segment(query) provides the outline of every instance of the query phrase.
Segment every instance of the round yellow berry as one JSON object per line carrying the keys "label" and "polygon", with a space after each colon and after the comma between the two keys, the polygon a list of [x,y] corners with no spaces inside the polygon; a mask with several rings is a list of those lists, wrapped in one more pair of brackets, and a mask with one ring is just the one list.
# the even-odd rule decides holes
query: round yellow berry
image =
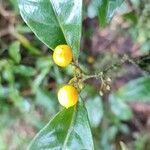
{"label": "round yellow berry", "polygon": [[54,62],[59,66],[61,67],[65,67],[71,63],[73,58],[72,49],[67,45],[59,45],[54,49],[53,58]]}
{"label": "round yellow berry", "polygon": [[78,99],[78,93],[77,89],[73,86],[68,84],[69,85],[66,85],[59,89],[58,94],[58,99],[60,104],[65,107],[68,108],[75,105],[77,103]]}

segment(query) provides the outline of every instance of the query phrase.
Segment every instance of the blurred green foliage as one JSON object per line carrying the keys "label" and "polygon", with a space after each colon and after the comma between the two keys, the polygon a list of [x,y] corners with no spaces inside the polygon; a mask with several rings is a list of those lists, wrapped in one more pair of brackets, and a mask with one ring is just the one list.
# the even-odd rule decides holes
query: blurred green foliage
{"label": "blurred green foliage", "polygon": [[[51,52],[36,39],[31,32],[31,31],[23,22],[20,18],[18,8],[17,0],[10,0],[9,2],[5,2],[10,8],[19,20],[15,26],[15,30],[20,36],[14,39],[14,37],[8,42],[3,38],[0,39],[1,46],[0,47],[0,116],[1,120],[0,125],[0,150],[17,149],[15,150],[25,149],[37,131],[39,131],[47,122],[54,115],[61,109],[58,103],[56,92],[59,86],[67,82],[73,73],[72,67],[69,67],[61,70],[53,64]],[[97,88],[90,84],[85,86],[84,90],[80,93],[85,101],[85,105],[87,109],[90,122],[92,129],[93,137],[96,150],[102,149],[105,150],[113,150],[122,148],[122,150],[146,150],[150,149],[149,145],[150,138],[145,128],[144,130],[134,134],[126,123],[135,117],[127,102],[131,100],[149,102],[150,94],[150,81],[149,77],[143,77],[131,81],[116,91],[112,91],[108,99],[108,101],[99,96]],[[148,0],[140,1],[132,1],[133,7],[133,11],[123,14],[123,17],[128,24],[128,34],[132,35],[132,39],[141,44],[141,52],[144,54],[150,50],[149,17],[150,4]],[[98,16],[100,24],[105,25],[107,22],[107,18],[109,21],[114,10],[104,11],[109,17],[103,19],[99,14],[101,11],[98,4],[93,0],[88,5],[86,16],[94,18],[94,17]],[[105,68],[105,60],[100,58],[100,62],[98,57],[93,67],[96,72],[100,67]],[[81,66],[85,72],[89,73],[91,70],[91,65],[87,63],[83,63]],[[81,62],[86,60],[89,55],[85,52],[81,52]],[[121,135],[122,136],[129,139],[122,143],[120,148]],[[115,10],[120,6],[120,2],[116,0]],[[110,59],[111,57],[106,54],[109,59],[106,63],[109,64],[113,63]],[[107,8],[109,6],[112,1],[107,1]]]}

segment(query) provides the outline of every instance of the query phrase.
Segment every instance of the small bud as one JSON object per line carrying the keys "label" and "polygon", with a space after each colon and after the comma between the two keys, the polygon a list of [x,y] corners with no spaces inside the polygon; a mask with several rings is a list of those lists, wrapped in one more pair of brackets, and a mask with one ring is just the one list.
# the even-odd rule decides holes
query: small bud
{"label": "small bud", "polygon": [[84,84],[82,83],[79,84],[79,88],[81,91],[84,87]]}
{"label": "small bud", "polygon": [[106,87],[106,90],[110,91],[110,86],[108,84]]}
{"label": "small bud", "polygon": [[106,82],[111,82],[112,81],[111,78],[108,77],[106,80],[108,81]]}
{"label": "small bud", "polygon": [[103,92],[101,91],[99,91],[100,96],[103,96]]}
{"label": "small bud", "polygon": [[76,73],[79,74],[80,74],[81,70],[80,69],[76,67],[75,70]]}

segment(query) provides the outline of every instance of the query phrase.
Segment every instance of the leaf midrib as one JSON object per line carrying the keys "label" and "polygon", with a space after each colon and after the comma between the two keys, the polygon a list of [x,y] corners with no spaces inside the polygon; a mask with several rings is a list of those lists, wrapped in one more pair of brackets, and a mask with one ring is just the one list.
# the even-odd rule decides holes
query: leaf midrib
{"label": "leaf midrib", "polygon": [[76,114],[76,110],[77,104],[74,108],[72,117],[69,128],[68,127],[68,131],[65,137],[64,143],[62,147],[62,149],[65,149],[69,138],[72,131],[73,130],[70,130],[74,125],[75,118]]}
{"label": "leaf midrib", "polygon": [[[66,37],[62,26],[57,15],[57,12],[54,10],[56,10],[54,5],[52,1],[50,0],[50,3],[52,7],[54,13],[57,21],[64,36],[66,42],[68,45],[67,38]],[[64,44],[63,42],[62,44]],[[71,45],[70,44],[70,46],[71,46]]]}

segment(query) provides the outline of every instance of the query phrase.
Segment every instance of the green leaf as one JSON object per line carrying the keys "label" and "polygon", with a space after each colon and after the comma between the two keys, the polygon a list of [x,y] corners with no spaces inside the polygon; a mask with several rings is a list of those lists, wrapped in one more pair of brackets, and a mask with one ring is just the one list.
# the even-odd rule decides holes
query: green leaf
{"label": "green leaf", "polygon": [[14,66],[14,73],[25,77],[30,77],[35,75],[36,74],[36,70],[32,67],[23,65],[17,65],[19,66]]}
{"label": "green leaf", "polygon": [[112,146],[112,142],[116,136],[118,132],[117,126],[109,126],[111,127],[104,128],[102,129],[100,135],[101,133],[101,139],[99,140],[100,142],[101,147],[100,150],[112,150],[113,149]]}
{"label": "green leaf", "polygon": [[77,59],[79,55],[80,43],[81,34],[82,14],[82,0],[30,0],[19,0],[19,6],[21,14],[24,20],[41,41],[45,43],[49,48],[54,49],[57,45],[66,43],[72,47],[74,55],[74,58]]}
{"label": "green leaf", "polygon": [[44,56],[46,57],[42,57],[38,58],[37,63],[36,61],[36,66],[38,70],[42,70],[46,68],[50,68],[53,64],[53,61],[51,56]]}
{"label": "green leaf", "polygon": [[110,99],[110,101],[111,111],[116,115],[118,119],[126,121],[127,120],[131,119],[133,115],[132,116],[132,112],[128,105],[123,101],[116,99]]}
{"label": "green leaf", "polygon": [[58,105],[59,107],[58,103],[56,93],[55,93],[51,91],[51,92],[45,89],[39,88],[38,88],[36,92],[36,103],[41,106],[45,109],[49,111],[48,112],[52,114],[56,114],[58,110]]}
{"label": "green leaf", "polygon": [[130,108],[129,107],[125,102],[135,101],[139,101],[148,102],[150,101],[150,77],[142,77],[135,80],[133,80],[128,83],[122,87],[117,91],[111,94],[109,98],[110,103],[112,112],[121,119],[126,120],[131,118],[132,117]]}
{"label": "green leaf", "polygon": [[89,17],[92,18],[96,17],[97,15],[98,17],[100,26],[103,27],[110,21],[117,10],[121,5],[122,3],[123,5],[124,0],[92,0],[90,4],[89,3],[88,11],[88,13],[87,11]]}
{"label": "green leaf", "polygon": [[102,0],[100,7],[99,5],[99,10],[98,14],[99,22],[100,26],[104,27],[106,25],[107,21],[107,16],[108,6],[109,0]]}
{"label": "green leaf", "polygon": [[17,4],[17,0],[9,0],[12,5],[14,10],[16,14],[19,14],[19,9]]}
{"label": "green leaf", "polygon": [[20,93],[15,87],[11,87],[9,90],[9,94],[8,95],[10,100],[12,101],[16,108],[17,108],[22,112],[28,111],[30,106],[30,105],[27,101],[26,102],[24,98],[23,100],[23,98],[20,94]]}
{"label": "green leaf", "polygon": [[132,101],[142,101],[146,102],[150,101],[150,77],[142,77],[140,78],[139,78],[135,80],[133,80],[128,83],[122,87],[117,91],[111,95],[111,99],[113,99],[125,101],[127,102]]}
{"label": "green leaf", "polygon": [[129,21],[135,25],[137,24],[138,20],[138,19],[134,11],[130,12],[128,12],[124,14],[123,13],[123,18],[128,21]]}
{"label": "green leaf", "polygon": [[9,54],[12,59],[17,63],[19,63],[21,59],[20,50],[20,42],[16,41],[12,43],[9,48]]}
{"label": "green leaf", "polygon": [[0,85],[0,99],[6,98],[9,92],[9,88],[5,87]]}
{"label": "green leaf", "polygon": [[112,18],[116,11],[118,7],[122,4],[124,0],[99,0],[101,1],[98,9],[98,15],[100,26],[104,27]]}
{"label": "green leaf", "polygon": [[50,71],[50,68],[46,68],[42,70],[38,75],[37,77],[36,75],[35,81],[34,79],[32,87],[34,92],[36,92],[36,91],[39,87],[42,82],[46,76]]}
{"label": "green leaf", "polygon": [[90,125],[95,128],[96,127],[99,125],[102,119],[103,115],[103,106],[102,101],[100,97],[101,96],[96,96],[93,98],[91,98],[86,101],[86,107],[87,109],[90,122]]}
{"label": "green leaf", "polygon": [[82,102],[79,102],[77,106],[72,107],[68,109],[64,109],[55,116],[39,133],[32,142],[29,148],[29,150],[48,150],[48,149],[52,150],[56,150],[60,149],[67,150],[88,149],[92,150],[94,149],[93,144],[92,137],[88,120],[87,113],[87,112]]}
{"label": "green leaf", "polygon": [[12,66],[11,62],[7,62],[4,67],[4,68],[2,72],[2,77],[7,81],[10,83],[13,83],[14,82],[13,69],[13,64]]}

